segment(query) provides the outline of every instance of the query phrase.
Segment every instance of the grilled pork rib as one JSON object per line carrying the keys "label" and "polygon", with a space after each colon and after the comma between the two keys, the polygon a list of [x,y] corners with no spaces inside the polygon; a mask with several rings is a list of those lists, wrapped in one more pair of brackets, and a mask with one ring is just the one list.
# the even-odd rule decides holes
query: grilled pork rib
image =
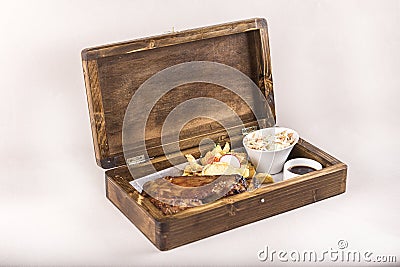
{"label": "grilled pork rib", "polygon": [[[199,206],[211,202],[214,198],[223,194],[223,196],[229,196],[241,193],[247,191],[247,183],[246,179],[239,175],[223,175],[219,176],[169,176],[148,182],[144,186],[144,192],[152,192],[149,197],[151,202],[166,215],[171,215],[190,207]],[[165,182],[169,182],[180,187],[175,187],[172,193],[170,185]],[[198,188],[194,190],[188,190],[188,187]]]}

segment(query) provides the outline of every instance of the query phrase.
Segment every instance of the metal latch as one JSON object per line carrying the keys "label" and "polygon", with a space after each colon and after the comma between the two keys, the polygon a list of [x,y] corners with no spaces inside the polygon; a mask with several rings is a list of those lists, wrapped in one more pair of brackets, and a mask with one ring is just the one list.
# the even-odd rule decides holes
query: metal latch
{"label": "metal latch", "polygon": [[244,136],[252,132],[257,130],[258,127],[256,126],[249,126],[251,127],[242,128],[242,135]]}
{"label": "metal latch", "polygon": [[126,159],[126,162],[128,166],[136,165],[150,161],[150,158],[146,158],[144,154],[142,155],[136,156]]}

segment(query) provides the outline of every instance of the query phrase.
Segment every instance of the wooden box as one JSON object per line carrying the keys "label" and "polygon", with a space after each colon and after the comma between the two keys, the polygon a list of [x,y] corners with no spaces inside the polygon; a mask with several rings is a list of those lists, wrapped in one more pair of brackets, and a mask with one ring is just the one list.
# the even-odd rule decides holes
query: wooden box
{"label": "wooden box", "polygon": [[[235,68],[248,76],[265,96],[267,103],[275,119],[275,112],[267,27],[266,20],[257,18],[248,20],[201,28],[86,49],[82,51],[82,59],[96,160],[98,165],[107,170],[105,174],[107,198],[160,250],[167,250],[287,211],[345,192],[346,184],[347,166],[343,163],[309,143],[300,139],[288,158],[305,157],[317,160],[323,165],[323,169],[288,180],[274,183],[260,188],[254,191],[223,198],[204,206],[190,208],[173,215],[165,215],[150,202],[148,198],[141,195],[130,184],[133,178],[128,169],[122,147],[122,131],[124,115],[131,98],[140,85],[157,72],[180,63],[195,61],[208,61],[221,63]],[[223,101],[237,113],[247,128],[259,124],[247,106],[240,104],[241,99],[224,88],[212,84],[192,83],[177,87],[160,98],[147,119],[145,140],[147,151],[150,161],[142,164],[152,164],[158,171],[171,166],[161,146],[161,126],[169,112],[181,102],[193,98],[206,96]],[[216,122],[201,118],[181,128],[179,145],[182,152],[200,156],[198,149],[199,142],[205,137],[221,143],[229,140],[224,128]],[[241,140],[242,136],[239,128],[236,139]],[[140,115],[141,106],[137,106],[135,110]],[[238,144],[237,140],[231,137],[231,142]]]}

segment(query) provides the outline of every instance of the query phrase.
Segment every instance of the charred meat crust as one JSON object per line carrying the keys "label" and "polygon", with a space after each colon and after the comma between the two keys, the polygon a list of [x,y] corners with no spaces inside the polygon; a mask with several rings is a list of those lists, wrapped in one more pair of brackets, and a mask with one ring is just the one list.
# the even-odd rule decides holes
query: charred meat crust
{"label": "charred meat crust", "polygon": [[[220,176],[216,175],[214,176],[171,176],[163,177],[164,181],[160,181],[156,180],[146,183],[144,187],[146,192],[146,188],[157,192],[154,197],[150,196],[144,192],[142,194],[150,199],[151,203],[166,215],[172,215],[194,206],[199,206],[207,203],[207,199],[210,194],[218,194],[218,190],[225,190],[226,186],[229,185],[229,191],[223,195],[224,197],[239,194],[246,191],[248,187],[246,179],[239,175],[222,175]],[[172,194],[170,188],[165,188],[164,183],[165,185],[165,179],[175,185],[181,186],[182,188],[193,187],[200,187],[204,186],[204,190],[197,190],[197,194],[194,196],[184,194],[185,191],[179,192],[174,192]],[[164,200],[171,199],[173,194],[174,197],[178,194],[180,197],[179,201],[174,201],[174,205],[168,204],[170,201],[161,201]],[[207,189],[206,185],[210,185],[213,182],[213,192],[210,192],[209,187]]]}

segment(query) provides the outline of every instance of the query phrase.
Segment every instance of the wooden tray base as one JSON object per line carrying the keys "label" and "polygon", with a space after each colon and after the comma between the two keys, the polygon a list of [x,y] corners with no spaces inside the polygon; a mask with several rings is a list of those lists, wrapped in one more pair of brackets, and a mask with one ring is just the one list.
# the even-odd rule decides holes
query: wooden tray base
{"label": "wooden tray base", "polygon": [[290,154],[289,158],[304,157],[319,161],[323,166],[322,170],[317,171],[288,180],[266,185],[252,192],[247,192],[237,195],[223,198],[212,203],[198,207],[191,208],[174,215],[165,215],[152,204],[149,200],[138,193],[129,183],[133,179],[127,167],[123,166],[106,172],[106,189],[107,197],[138,229],[142,231],[151,242],[160,250],[167,250],[195,241],[244,225],[306,205],[346,192],[346,186],[347,166],[338,160],[304,140],[300,139]]}

